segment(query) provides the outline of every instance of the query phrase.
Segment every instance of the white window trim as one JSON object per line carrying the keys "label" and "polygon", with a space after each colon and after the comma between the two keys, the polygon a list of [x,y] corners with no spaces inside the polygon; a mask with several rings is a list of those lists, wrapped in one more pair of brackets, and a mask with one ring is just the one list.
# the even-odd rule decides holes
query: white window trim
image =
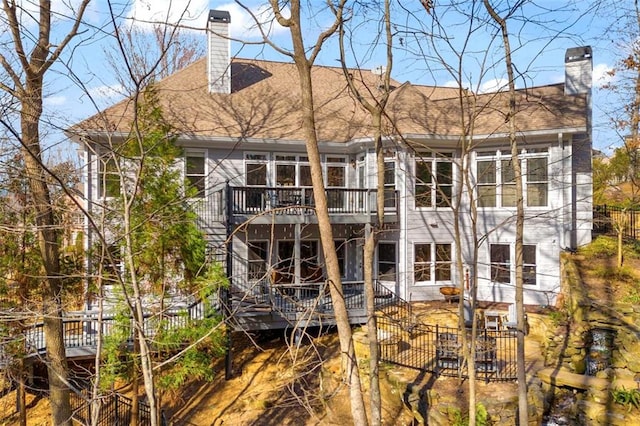
{"label": "white window trim", "polygon": [[[266,152],[252,151],[245,151],[243,154],[243,170],[244,186],[250,186],[246,184],[247,168],[247,163],[256,164],[266,164],[266,182],[265,186],[271,186],[271,176],[270,157],[270,153]],[[246,158],[251,155],[256,155],[265,156],[265,159],[254,159]]]}
{"label": "white window trim", "polygon": [[[417,155],[413,157],[413,204],[414,210],[426,210],[449,209],[454,205],[455,199],[456,174],[457,167],[455,167],[456,159],[453,153],[449,152],[435,152],[433,153],[425,153],[423,157]],[[428,186],[430,187],[431,195],[431,206],[418,206],[416,202],[417,168],[418,162],[427,162],[428,161],[431,163],[432,181]],[[438,194],[438,183],[437,176],[433,176],[433,171],[437,169],[437,163],[446,163],[444,162],[452,164],[451,177],[451,194],[449,202],[450,205],[438,206],[436,202]],[[443,155],[450,155],[450,157],[446,157]]]}
{"label": "white window trim", "polygon": [[183,165],[182,169],[183,173],[183,180],[187,180],[187,157],[202,157],[204,160],[204,186],[203,193],[202,197],[192,197],[195,199],[203,198],[207,198],[207,192],[210,187],[209,184],[209,166],[208,149],[199,149],[185,148],[183,154]]}
{"label": "white window trim", "polygon": [[[375,256],[375,279],[381,282],[386,283],[394,283],[398,281],[399,277],[398,264],[399,264],[398,259],[398,241],[388,241],[382,240],[377,243],[376,247]],[[379,248],[380,244],[390,244],[395,246],[395,265],[396,269],[395,274],[395,281],[383,280],[379,278],[380,273],[379,268]]]}
{"label": "white window trim", "polygon": [[[546,210],[549,208],[550,194],[549,165],[549,152],[528,152],[524,148],[518,156],[521,163],[521,170],[523,189],[523,201],[526,209]],[[547,205],[541,206],[529,206],[527,196],[528,183],[527,172],[528,161],[522,161],[536,158],[545,158],[547,161],[547,178],[546,182],[547,186]],[[496,182],[495,183],[496,191],[495,195],[496,201],[496,206],[478,206],[479,209],[496,209],[512,211],[516,210],[518,206],[502,206],[502,191],[503,187],[502,178],[502,161],[507,161],[511,160],[511,153],[507,151],[496,150],[495,154],[491,155],[487,155],[485,150],[483,155],[475,154],[474,171],[477,188],[481,185],[477,183],[479,178],[478,167],[478,162],[491,161],[495,163]],[[476,204],[479,199],[478,191],[476,187]],[[534,151],[539,148],[534,147],[530,150]],[[547,146],[541,148],[547,149]]]}
{"label": "white window trim", "polygon": [[[515,242],[490,242],[487,247],[488,263],[488,281],[492,286],[505,287],[511,287],[515,288],[516,283],[515,272]],[[492,267],[491,250],[491,245],[509,245],[509,282],[507,283],[493,281],[491,271]],[[540,265],[539,263],[540,259],[538,247],[538,244],[534,244],[524,243],[523,246],[535,246],[535,264],[534,264],[536,271],[536,280],[535,284],[524,284],[524,289],[533,289],[539,287],[539,275]],[[523,267],[530,264],[523,264]]]}
{"label": "white window trim", "polygon": [[[451,248],[450,273],[453,278],[455,272],[453,269],[455,253],[454,252],[454,244],[450,242],[413,242],[413,265],[412,273],[414,286],[422,287],[433,286],[444,286],[452,284],[453,280],[436,281],[436,267],[437,263],[436,256],[436,245],[448,244]],[[416,245],[430,245],[430,275],[431,279],[428,281],[415,281],[415,265]]]}

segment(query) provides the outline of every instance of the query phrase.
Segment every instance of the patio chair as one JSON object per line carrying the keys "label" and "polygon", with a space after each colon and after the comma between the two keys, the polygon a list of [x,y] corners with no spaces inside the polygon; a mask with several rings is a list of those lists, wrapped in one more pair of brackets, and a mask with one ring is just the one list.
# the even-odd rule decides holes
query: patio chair
{"label": "patio chair", "polygon": [[498,312],[494,311],[484,311],[484,324],[486,330],[492,330],[496,331],[500,330],[502,317]]}

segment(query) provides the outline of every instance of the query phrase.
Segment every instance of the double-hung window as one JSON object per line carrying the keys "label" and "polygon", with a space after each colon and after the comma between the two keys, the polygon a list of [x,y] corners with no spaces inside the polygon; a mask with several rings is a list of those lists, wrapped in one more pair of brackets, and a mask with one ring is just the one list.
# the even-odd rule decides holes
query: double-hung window
{"label": "double-hung window", "polygon": [[491,281],[495,283],[511,283],[511,261],[510,244],[490,244],[491,270]]}
{"label": "double-hung window", "polygon": [[382,281],[396,281],[397,272],[396,269],[397,262],[396,251],[397,248],[396,243],[391,243],[379,242],[377,249],[377,259],[378,279]]}
{"label": "double-hung window", "polygon": [[327,200],[328,208],[334,210],[339,210],[344,208],[345,200],[344,200],[347,175],[347,158],[340,156],[327,156],[326,161]]}
{"label": "double-hung window", "polygon": [[201,198],[205,196],[206,182],[206,160],[205,153],[201,151],[186,151],[185,156],[185,177],[188,188],[188,195],[197,198]]}
{"label": "double-hung window", "polygon": [[261,210],[266,207],[266,193],[264,188],[267,184],[267,172],[268,156],[264,153],[245,153],[245,182],[247,187],[246,192],[246,207],[249,209],[256,209]]}
{"label": "double-hung window", "polygon": [[453,166],[451,154],[431,153],[425,154],[415,160],[415,179],[414,183],[415,207],[441,207],[450,206],[453,184]]}
{"label": "double-hung window", "polygon": [[532,155],[536,155],[536,153],[531,153],[531,157],[526,158],[526,198],[528,206],[547,206],[548,202],[548,160],[546,156],[538,157]]}
{"label": "double-hung window", "polygon": [[[490,244],[490,251],[491,275],[491,281],[494,283],[515,284],[515,262],[511,261],[515,258],[515,244]],[[536,245],[529,245],[525,244],[523,247],[523,283],[526,285],[537,285],[536,260]]]}
{"label": "double-hung window", "polygon": [[396,158],[395,153],[385,154],[384,165],[384,207],[395,207],[395,200],[396,178]]}
{"label": "double-hung window", "polygon": [[435,284],[451,281],[451,273],[452,255],[451,244],[427,243],[419,243],[414,245],[414,282],[417,284]]}
{"label": "double-hung window", "polygon": [[105,155],[100,157],[98,161],[99,165],[98,182],[98,192],[101,198],[109,198],[121,196],[121,185],[120,172],[114,155]]}
{"label": "double-hung window", "polygon": [[[476,172],[478,207],[515,207],[517,201],[515,173],[511,156],[509,152],[494,151],[477,153]],[[543,207],[548,205],[548,153],[546,148],[528,148],[520,153],[519,158],[522,176],[524,205],[528,207]]]}

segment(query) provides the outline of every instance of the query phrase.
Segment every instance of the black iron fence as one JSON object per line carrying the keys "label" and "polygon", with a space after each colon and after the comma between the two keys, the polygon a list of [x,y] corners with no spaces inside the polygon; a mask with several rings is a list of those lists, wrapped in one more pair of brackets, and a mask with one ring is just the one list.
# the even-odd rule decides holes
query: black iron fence
{"label": "black iron fence", "polygon": [[[429,325],[413,323],[409,320],[396,320],[380,317],[378,321],[380,354],[383,361],[443,376],[468,377],[467,365],[464,359],[463,332],[467,342],[471,340],[471,331],[437,325]],[[511,381],[517,379],[516,356],[516,334],[510,330],[501,330],[497,331],[480,329],[476,339],[475,374],[477,379],[488,381]]]}
{"label": "black iron fence", "polygon": [[623,236],[626,238],[637,239],[640,235],[640,210],[636,209],[624,208],[605,205],[595,205],[593,211],[593,231],[597,233],[617,233],[619,228],[623,230]]}
{"label": "black iron fence", "polygon": [[[120,394],[115,392],[99,396],[94,405],[98,411],[92,414],[98,416],[97,425],[114,426],[126,426],[131,424],[132,412],[132,400]],[[92,425],[91,396],[91,392],[87,389],[83,389],[77,392],[71,392],[71,396],[70,400],[73,412],[73,419],[77,422],[83,425]],[[138,424],[141,426],[151,426],[150,406],[143,401],[139,401],[138,406]]]}

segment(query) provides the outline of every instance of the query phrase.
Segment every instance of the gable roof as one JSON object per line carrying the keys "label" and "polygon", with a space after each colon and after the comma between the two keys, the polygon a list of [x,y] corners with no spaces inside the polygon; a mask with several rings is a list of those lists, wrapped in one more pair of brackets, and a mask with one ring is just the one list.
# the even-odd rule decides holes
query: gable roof
{"label": "gable roof", "polygon": [[[208,138],[227,138],[281,140],[303,140],[301,124],[300,90],[295,66],[291,63],[234,58],[231,65],[232,81],[230,94],[212,94],[208,93],[206,62],[204,58],[160,81],[156,85],[164,115],[180,134]],[[509,96],[508,91],[478,95],[465,91],[465,106],[461,107],[458,88],[452,88],[416,85],[391,81],[393,89],[386,109],[388,134],[458,136],[463,133],[462,111],[467,124],[474,116],[474,134],[488,135],[507,132],[506,114]],[[312,73],[317,130],[319,141],[344,142],[354,139],[368,138],[372,135],[369,116],[360,106],[348,88],[341,67],[313,66]],[[561,129],[586,129],[587,95],[564,96],[562,84],[524,89],[517,91],[517,119],[518,131],[549,131]],[[125,134],[129,132],[132,115],[132,100],[126,99],[68,129],[70,134],[114,132]],[[378,94],[379,77],[368,71],[352,69],[349,75],[368,98]]]}

